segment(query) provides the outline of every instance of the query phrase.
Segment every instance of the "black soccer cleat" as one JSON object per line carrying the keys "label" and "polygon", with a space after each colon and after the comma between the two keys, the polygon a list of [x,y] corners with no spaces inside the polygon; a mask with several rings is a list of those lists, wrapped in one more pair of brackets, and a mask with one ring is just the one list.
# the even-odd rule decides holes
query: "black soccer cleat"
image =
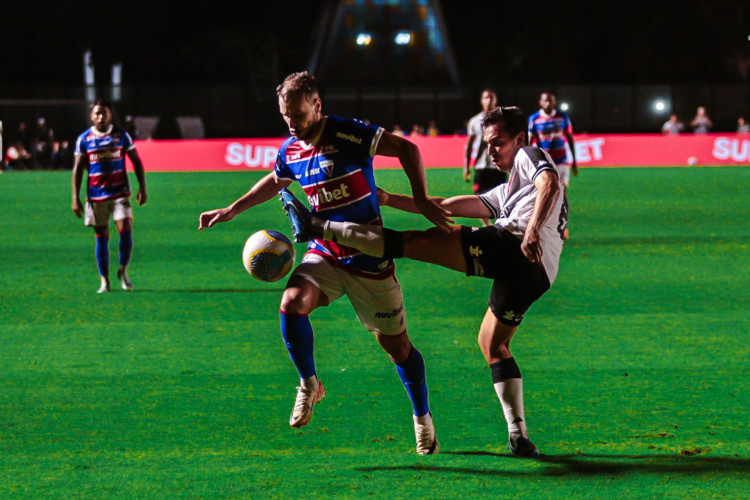
{"label": "black soccer cleat", "polygon": [[320,233],[313,228],[311,219],[312,217],[311,213],[287,188],[282,188],[279,192],[283,207],[289,217],[292,228],[292,234],[296,243],[300,243],[309,241],[314,238],[323,236],[315,233]]}
{"label": "black soccer cleat", "polygon": [[538,457],[539,453],[537,447],[526,437],[518,435],[519,436],[511,436],[508,448],[512,453],[513,455],[517,456],[530,458],[531,457]]}

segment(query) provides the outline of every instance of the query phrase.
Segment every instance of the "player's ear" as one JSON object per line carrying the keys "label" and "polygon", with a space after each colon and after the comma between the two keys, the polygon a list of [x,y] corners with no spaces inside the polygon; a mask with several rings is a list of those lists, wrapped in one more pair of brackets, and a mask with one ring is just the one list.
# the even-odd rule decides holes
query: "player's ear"
{"label": "player's ear", "polygon": [[516,145],[519,149],[525,146],[526,144],[526,132],[522,132],[524,131],[518,133],[515,137],[515,141]]}

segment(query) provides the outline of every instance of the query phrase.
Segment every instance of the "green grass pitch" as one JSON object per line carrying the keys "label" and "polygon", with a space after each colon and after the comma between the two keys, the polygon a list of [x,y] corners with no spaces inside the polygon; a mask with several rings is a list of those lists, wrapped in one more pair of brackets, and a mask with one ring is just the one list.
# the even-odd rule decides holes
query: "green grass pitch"
{"label": "green grass pitch", "polygon": [[[524,373],[526,413],[530,434],[544,456],[537,460],[513,459],[505,449],[507,434],[488,370],[476,344],[476,333],[485,309],[490,282],[420,263],[400,260],[397,273],[404,289],[410,336],[425,356],[433,412],[441,445],[439,456],[422,457],[415,455],[410,406],[392,363],[358,322],[346,299],[313,313],[318,371],[329,392],[308,427],[293,431],[287,424],[298,380],[278,331],[278,306],[284,283],[268,284],[253,280],[241,266],[241,246],[252,232],[266,228],[291,233],[279,202],[270,202],[208,231],[197,232],[199,212],[225,205],[245,193],[260,173],[148,174],[150,203],[135,209],[135,250],[130,272],[135,290],[98,296],[93,232],[70,212],[70,172],[11,172],[0,175],[0,498],[618,498],[750,498],[750,313],[750,168],[694,168],[583,169],[571,184],[571,239],[566,243],[556,284],[529,312],[511,347]],[[427,171],[432,195],[468,194],[458,169]],[[384,219],[394,229],[428,227],[421,217],[385,209]],[[378,171],[376,176],[385,188],[409,192],[403,171]],[[112,268],[116,269],[117,235],[112,229]]]}

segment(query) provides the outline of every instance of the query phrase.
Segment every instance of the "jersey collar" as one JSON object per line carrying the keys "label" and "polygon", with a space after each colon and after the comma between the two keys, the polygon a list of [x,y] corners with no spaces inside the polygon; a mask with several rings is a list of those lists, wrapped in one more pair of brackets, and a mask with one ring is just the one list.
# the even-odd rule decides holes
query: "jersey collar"
{"label": "jersey collar", "polygon": [[548,114],[542,109],[539,110],[541,116],[546,118],[550,118],[555,116],[557,113],[557,108],[553,109],[552,113]]}
{"label": "jersey collar", "polygon": [[101,132],[94,126],[91,127],[91,131],[97,136],[102,137],[108,135],[112,132],[113,128],[113,124],[110,124],[109,128],[104,132]]}
{"label": "jersey collar", "polygon": [[300,145],[307,150],[311,149],[317,145],[324,130],[327,122],[327,116],[323,116],[319,130],[315,137],[308,143],[301,139],[299,141]]}

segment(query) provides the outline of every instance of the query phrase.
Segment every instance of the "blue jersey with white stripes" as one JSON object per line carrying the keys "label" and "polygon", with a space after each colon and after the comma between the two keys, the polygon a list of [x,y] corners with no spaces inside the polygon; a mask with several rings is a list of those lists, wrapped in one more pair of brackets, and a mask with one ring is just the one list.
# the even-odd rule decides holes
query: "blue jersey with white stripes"
{"label": "blue jersey with white stripes", "polygon": [[[275,167],[275,175],[280,178],[299,182],[305,193],[312,211],[318,217],[325,220],[346,221],[382,226],[382,222],[373,171],[372,159],[383,131],[380,127],[367,125],[355,120],[349,120],[334,116],[324,117],[318,134],[309,144],[294,137],[288,138],[280,148]],[[309,243],[308,252],[321,255],[354,274],[380,280],[393,274],[393,264],[390,260],[366,255],[353,248],[328,241],[315,239]]]}

